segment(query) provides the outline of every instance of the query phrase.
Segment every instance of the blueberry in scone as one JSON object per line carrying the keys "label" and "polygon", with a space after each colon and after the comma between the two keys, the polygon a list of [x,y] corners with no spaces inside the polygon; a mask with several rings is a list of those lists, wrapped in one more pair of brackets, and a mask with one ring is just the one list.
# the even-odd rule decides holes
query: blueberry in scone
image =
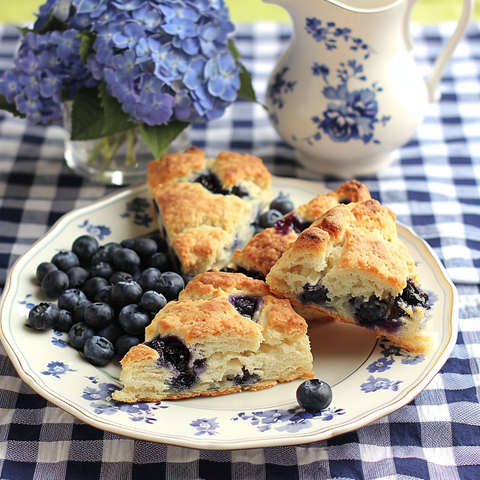
{"label": "blueberry in scone", "polygon": [[250,278],[242,274],[213,271],[197,276],[189,282],[177,301],[168,303],[156,316],[152,323],[146,329],[145,342],[132,348],[121,361],[122,367],[120,378],[123,388],[111,394],[113,399],[126,402],[153,401],[201,396],[215,396],[249,390],[259,390],[302,377],[313,378],[312,367],[312,358],[305,320],[294,311],[288,301],[274,297],[265,282]]}
{"label": "blueberry in scone", "polygon": [[331,209],[300,234],[293,245],[270,270],[265,280],[273,293],[289,300],[297,312],[308,320],[330,317],[340,322],[353,324],[376,331],[379,336],[383,336],[413,353],[423,353],[431,349],[435,342],[436,334],[432,331],[431,318],[432,310],[428,302],[428,295],[422,290],[417,268],[404,243],[398,238],[394,212],[373,199],[364,202],[340,205]]}
{"label": "blueberry in scone", "polygon": [[287,213],[272,226],[256,234],[247,244],[244,248],[235,250],[230,267],[254,276],[259,275],[265,277],[284,252],[293,245],[299,234],[313,222],[330,209],[340,204],[348,204],[352,202],[361,202],[371,198],[369,191],[365,185],[355,180],[346,182],[332,192],[318,195],[310,201]]}
{"label": "blueberry in scone", "polygon": [[227,265],[235,250],[243,247],[254,234],[254,223],[272,198],[271,176],[260,158],[247,154],[243,155],[231,152],[222,152],[215,158],[205,158],[205,152],[198,148],[193,147],[183,153],[168,154],[149,164],[147,180],[153,199],[161,235],[166,239],[171,256],[176,266],[184,275],[193,276],[207,271],[212,268],[220,269]]}

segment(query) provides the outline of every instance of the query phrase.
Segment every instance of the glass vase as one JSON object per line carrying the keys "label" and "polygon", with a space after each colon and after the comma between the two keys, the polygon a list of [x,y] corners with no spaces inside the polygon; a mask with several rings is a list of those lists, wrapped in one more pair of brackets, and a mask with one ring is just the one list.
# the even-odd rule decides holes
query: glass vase
{"label": "glass vase", "polygon": [[[65,108],[64,123],[67,132],[65,140],[65,148],[64,157],[67,164],[73,171],[93,182],[116,185],[128,185],[146,183],[148,163],[155,159],[142,138],[138,128],[136,128],[107,137],[93,140],[81,141],[71,141],[70,136],[70,108]],[[187,127],[166,149],[165,153],[174,153],[186,150],[191,145],[190,136],[190,127]]]}

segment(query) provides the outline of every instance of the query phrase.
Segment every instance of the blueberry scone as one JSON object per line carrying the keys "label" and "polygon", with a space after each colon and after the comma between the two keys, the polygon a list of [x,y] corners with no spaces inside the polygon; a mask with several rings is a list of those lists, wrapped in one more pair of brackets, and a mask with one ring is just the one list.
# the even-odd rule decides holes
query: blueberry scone
{"label": "blueberry scone", "polygon": [[278,221],[274,227],[268,228],[256,234],[247,244],[244,248],[235,250],[230,266],[249,273],[251,275],[256,275],[264,278],[273,266],[287,249],[291,247],[297,238],[299,233],[330,209],[340,204],[348,204],[352,202],[360,202],[372,198],[366,186],[358,181],[353,180],[346,182],[335,190],[326,194],[319,194],[309,202],[301,205]]}
{"label": "blueberry scone", "polygon": [[147,179],[150,190],[153,197],[161,235],[167,240],[172,258],[179,271],[186,275],[193,276],[213,268],[222,268],[229,262],[236,248],[241,248],[250,240],[254,233],[254,223],[260,214],[272,199],[271,176],[260,158],[247,154],[243,155],[231,152],[222,152],[215,158],[207,158],[201,149],[193,147],[183,153],[169,154],[149,163]]}
{"label": "blueberry scone", "polygon": [[273,296],[265,282],[247,277],[243,274],[212,271],[197,276],[189,282],[177,301],[168,303],[156,316],[152,323],[146,329],[145,342],[132,348],[121,361],[122,369],[119,377],[124,389],[113,392],[112,398],[123,402],[154,401],[202,396],[215,396],[249,390],[258,390],[271,387],[280,382],[288,382],[300,377],[313,378],[312,367],[312,358],[305,320],[294,311],[288,301]]}
{"label": "blueberry scone", "polygon": [[334,207],[300,234],[293,245],[270,270],[265,280],[273,293],[289,300],[297,311],[309,320],[330,317],[338,321],[371,329],[413,353],[424,353],[434,345],[436,335],[432,330],[430,318],[432,311],[428,303],[428,295],[421,289],[418,271],[405,245],[397,236],[394,212],[373,199],[364,202]]}

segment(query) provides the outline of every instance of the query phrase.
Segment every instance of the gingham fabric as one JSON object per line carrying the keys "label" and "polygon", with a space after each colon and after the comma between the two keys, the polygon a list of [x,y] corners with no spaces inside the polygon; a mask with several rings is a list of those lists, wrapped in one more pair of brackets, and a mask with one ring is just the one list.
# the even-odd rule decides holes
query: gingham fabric
{"label": "gingham fabric", "polygon": [[[426,389],[405,407],[358,430],[329,440],[305,445],[237,451],[217,451],[195,450],[129,439],[101,431],[83,423],[42,398],[21,381],[4,352],[0,350],[0,478],[12,480],[45,479],[219,479],[405,479],[475,480],[480,478],[480,294],[480,25],[472,24],[443,75],[440,87],[441,100],[430,106],[425,120],[412,140],[398,151],[394,163],[378,175],[361,178],[376,198],[396,212],[399,220],[410,226],[433,247],[458,289],[460,301],[458,341],[447,363]],[[28,126],[22,121],[0,114],[0,289],[4,286],[7,272],[17,258],[63,214],[118,189],[89,183],[71,172],[62,160],[62,130],[58,127]],[[212,155],[227,149],[252,153],[263,158],[272,173],[277,175],[313,179],[296,162],[292,150],[277,136],[261,106],[238,101],[224,117],[205,126],[194,126],[192,142]],[[253,75],[255,89],[263,100],[268,76],[291,34],[290,27],[265,23],[237,26],[236,41],[244,62]],[[449,23],[436,27],[412,26],[416,46],[413,52],[426,75],[453,28]],[[16,28],[0,27],[0,70],[10,67],[18,39]],[[340,180],[318,177],[318,182],[332,189],[341,184]]]}

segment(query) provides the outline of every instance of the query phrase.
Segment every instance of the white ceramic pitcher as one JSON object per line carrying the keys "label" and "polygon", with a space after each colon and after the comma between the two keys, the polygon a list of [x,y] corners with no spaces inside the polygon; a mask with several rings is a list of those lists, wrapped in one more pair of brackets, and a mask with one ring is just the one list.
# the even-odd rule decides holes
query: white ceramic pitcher
{"label": "white ceramic pitcher", "polygon": [[283,139],[294,148],[298,159],[304,167],[316,173],[333,175],[346,178],[375,173],[390,163],[393,150],[408,142],[423,119],[428,102],[436,100],[435,88],[449,59],[468,26],[473,9],[474,0],[463,0],[463,12],[455,31],[437,58],[429,78],[425,81],[410,52],[413,46],[410,34],[410,16],[417,0],[263,0],[283,6],[292,16],[294,32],[291,42],[270,77],[266,94],[266,102],[272,124]]}

